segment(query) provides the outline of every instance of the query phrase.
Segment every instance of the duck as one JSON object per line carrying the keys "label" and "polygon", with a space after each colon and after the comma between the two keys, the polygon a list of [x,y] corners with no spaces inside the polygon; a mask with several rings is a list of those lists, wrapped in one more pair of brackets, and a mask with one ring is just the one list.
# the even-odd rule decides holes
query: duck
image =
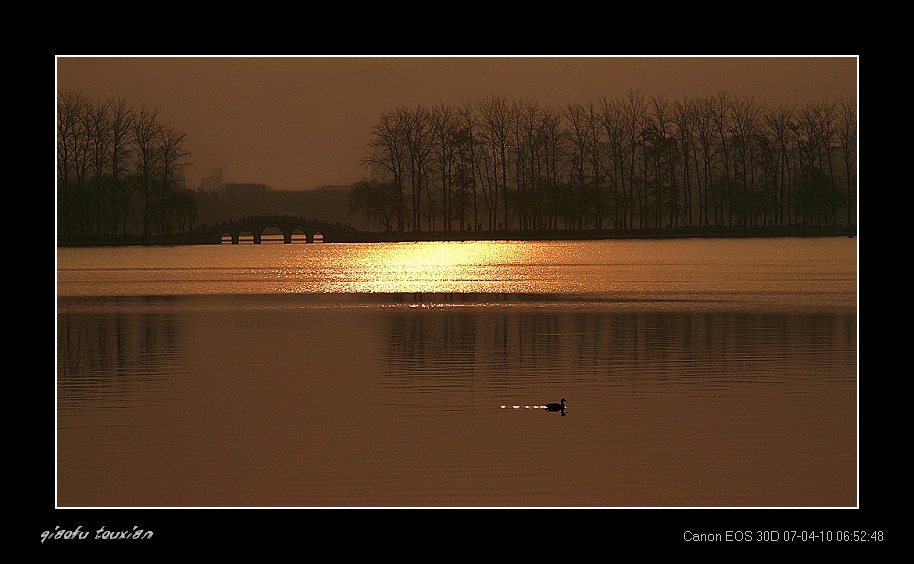
{"label": "duck", "polygon": [[565,398],[561,398],[560,403],[546,403],[546,411],[560,411],[564,412],[566,400]]}

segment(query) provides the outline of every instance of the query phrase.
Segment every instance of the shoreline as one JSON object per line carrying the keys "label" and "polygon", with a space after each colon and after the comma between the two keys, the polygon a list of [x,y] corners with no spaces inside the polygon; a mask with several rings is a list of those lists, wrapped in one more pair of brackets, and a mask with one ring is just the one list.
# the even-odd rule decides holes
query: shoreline
{"label": "shoreline", "polygon": [[[473,231],[357,232],[343,238],[338,237],[325,243],[337,243],[444,242],[509,240],[518,241],[644,239],[713,238],[846,237],[857,237],[857,227],[840,225],[820,226],[790,226],[716,227],[677,227],[634,229],[540,230],[536,231],[516,230]],[[167,246],[209,244],[191,238],[189,234],[178,234],[167,238],[115,237],[84,238],[57,242],[57,248],[74,247],[149,246]]]}

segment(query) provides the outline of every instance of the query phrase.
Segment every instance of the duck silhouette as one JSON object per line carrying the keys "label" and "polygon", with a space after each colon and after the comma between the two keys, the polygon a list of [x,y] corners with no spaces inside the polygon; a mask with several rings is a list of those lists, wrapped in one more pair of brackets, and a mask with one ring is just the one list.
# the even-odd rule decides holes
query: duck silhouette
{"label": "duck silhouette", "polygon": [[553,412],[560,411],[564,412],[566,400],[565,398],[561,398],[560,403],[546,403],[546,410]]}

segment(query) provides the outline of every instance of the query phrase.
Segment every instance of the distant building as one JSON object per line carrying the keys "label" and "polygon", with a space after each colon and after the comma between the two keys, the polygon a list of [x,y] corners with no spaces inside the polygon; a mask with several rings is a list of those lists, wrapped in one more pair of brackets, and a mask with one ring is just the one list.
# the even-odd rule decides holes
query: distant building
{"label": "distant building", "polygon": [[209,176],[202,179],[200,186],[198,189],[204,191],[215,191],[222,192],[225,188],[225,182],[224,182],[221,169],[211,169]]}

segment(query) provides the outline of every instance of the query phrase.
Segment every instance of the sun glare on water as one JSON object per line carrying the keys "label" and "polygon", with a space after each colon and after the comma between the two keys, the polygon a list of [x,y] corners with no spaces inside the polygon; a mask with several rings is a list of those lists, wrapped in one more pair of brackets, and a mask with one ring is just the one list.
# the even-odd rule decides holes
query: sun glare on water
{"label": "sun glare on water", "polygon": [[517,259],[516,255],[523,252],[520,247],[501,242],[475,241],[471,242],[433,242],[403,243],[376,248],[361,258],[360,269],[362,273],[359,291],[380,292],[494,292],[507,290],[515,281],[505,279],[504,267]]}

